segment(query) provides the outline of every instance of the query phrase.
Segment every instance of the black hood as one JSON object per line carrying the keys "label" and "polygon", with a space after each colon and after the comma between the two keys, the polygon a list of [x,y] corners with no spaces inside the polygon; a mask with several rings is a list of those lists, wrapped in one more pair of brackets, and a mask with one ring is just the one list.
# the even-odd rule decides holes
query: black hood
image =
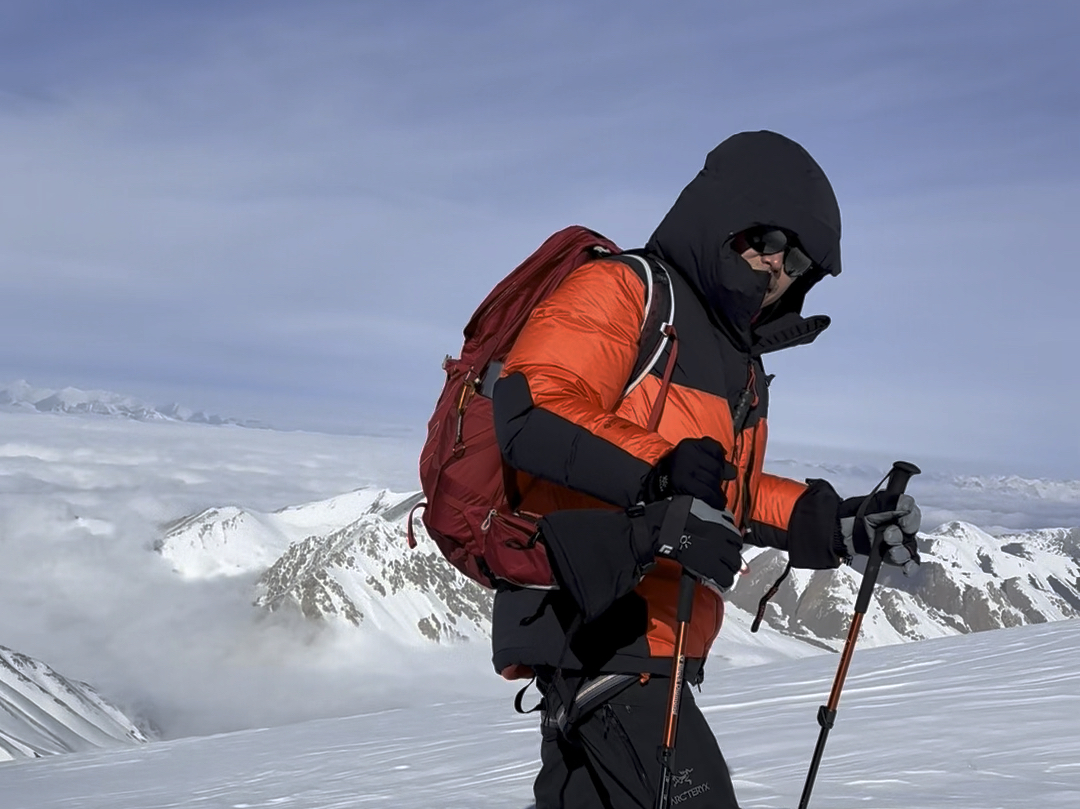
{"label": "black hood", "polygon": [[[748,336],[752,321],[759,326],[782,315],[800,312],[807,290],[825,275],[840,273],[840,212],[832,187],[822,169],[803,147],[782,135],[767,131],[738,133],[724,141],[709,154],[702,170],[684,189],[647,244],[647,250],[672,264],[700,294],[708,307],[737,332]],[[754,225],[773,225],[794,233],[816,266],[798,279],[779,301],[759,317],[758,312],[768,284],[767,274],[755,271],[730,247],[731,236]]]}

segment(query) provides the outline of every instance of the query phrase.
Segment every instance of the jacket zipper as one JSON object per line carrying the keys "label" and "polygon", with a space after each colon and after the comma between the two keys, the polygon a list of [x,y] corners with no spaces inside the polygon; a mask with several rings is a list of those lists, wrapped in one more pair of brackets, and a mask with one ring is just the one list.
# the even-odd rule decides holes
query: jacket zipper
{"label": "jacket zipper", "polygon": [[752,409],[758,405],[759,401],[756,388],[756,372],[751,358],[747,367],[747,382],[745,387],[739,394],[733,414],[734,446],[735,463],[737,468],[744,471],[737,483],[736,492],[740,506],[738,520],[740,530],[745,532],[752,506],[751,480],[752,476],[753,449],[756,442],[757,425],[750,431],[748,447],[745,424]]}

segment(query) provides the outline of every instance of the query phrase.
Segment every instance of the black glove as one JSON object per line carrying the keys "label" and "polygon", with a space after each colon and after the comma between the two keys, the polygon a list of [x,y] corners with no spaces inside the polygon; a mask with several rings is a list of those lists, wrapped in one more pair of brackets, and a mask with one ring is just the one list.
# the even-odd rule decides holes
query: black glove
{"label": "black glove", "polygon": [[640,496],[641,502],[649,503],[659,501],[674,495],[689,495],[703,501],[712,508],[722,511],[727,507],[726,497],[721,487],[722,481],[735,479],[737,472],[735,467],[727,461],[724,447],[714,439],[706,437],[697,439],[684,439],[658,461],[644,479]]}
{"label": "black glove", "polygon": [[883,562],[903,567],[904,574],[911,576],[921,564],[915,535],[921,524],[921,512],[911,495],[901,494],[894,509],[889,508],[891,497],[881,491],[869,497],[862,522],[857,522],[856,515],[866,497],[849,498],[841,502],[837,512],[838,523],[834,548],[840,556],[870,555],[875,530],[884,527],[884,540],[886,547]]}
{"label": "black glove", "polygon": [[677,547],[662,543],[656,550],[657,556],[674,560],[701,583],[720,593],[731,587],[736,573],[741,569],[743,563],[741,555],[742,537],[735,525],[730,512],[716,510],[695,499]]}

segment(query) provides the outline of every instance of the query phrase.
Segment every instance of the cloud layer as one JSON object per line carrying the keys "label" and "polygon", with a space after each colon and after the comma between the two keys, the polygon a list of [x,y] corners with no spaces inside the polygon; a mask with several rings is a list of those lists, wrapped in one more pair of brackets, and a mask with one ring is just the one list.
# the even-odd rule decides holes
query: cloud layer
{"label": "cloud layer", "polygon": [[[132,715],[151,721],[170,737],[262,726],[408,703],[436,666],[445,675],[439,689],[448,697],[514,692],[492,674],[487,644],[472,644],[423,655],[385,639],[360,632],[319,630],[283,613],[268,615],[252,606],[256,573],[232,578],[185,580],[153,548],[173,521],[210,507],[231,506],[266,512],[374,485],[402,492],[417,490],[415,462],[419,449],[413,438],[342,436],[90,417],[0,412],[0,644],[41,659],[66,676],[89,682]],[[922,505],[927,529],[947,519],[965,519],[987,527],[1080,526],[1080,481],[1038,484],[978,477],[960,479],[928,467],[910,486]],[[887,468],[889,460],[843,453],[806,455],[781,451],[770,469],[792,477],[826,477],[846,496],[866,493]],[[732,632],[724,657],[769,654],[777,638],[761,638],[750,651]]]}

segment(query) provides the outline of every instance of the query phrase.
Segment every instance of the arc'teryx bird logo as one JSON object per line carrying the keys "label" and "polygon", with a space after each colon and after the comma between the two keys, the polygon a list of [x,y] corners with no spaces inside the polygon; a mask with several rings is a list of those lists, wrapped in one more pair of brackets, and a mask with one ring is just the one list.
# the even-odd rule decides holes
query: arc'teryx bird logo
{"label": "arc'teryx bird logo", "polygon": [[688,788],[683,791],[673,795],[671,799],[672,806],[676,806],[686,801],[697,797],[712,790],[708,782],[704,782],[694,786],[691,776],[694,768],[685,768],[677,774],[673,775],[672,786],[684,786]]}

